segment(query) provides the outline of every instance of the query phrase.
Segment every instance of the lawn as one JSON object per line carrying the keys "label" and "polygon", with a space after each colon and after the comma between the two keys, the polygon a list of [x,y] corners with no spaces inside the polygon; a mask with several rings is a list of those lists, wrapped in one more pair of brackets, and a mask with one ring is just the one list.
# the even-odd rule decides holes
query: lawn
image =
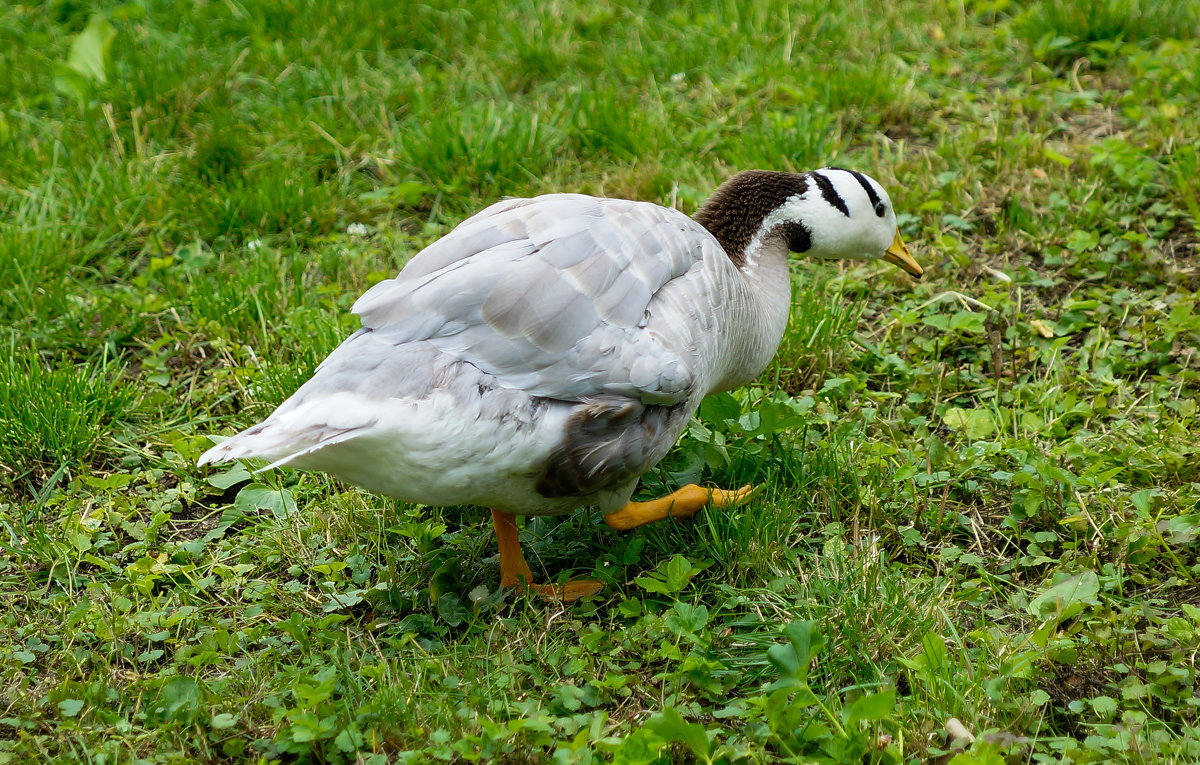
{"label": "lawn", "polygon": [[[0,763],[334,762],[815,763],[1195,762],[1200,759],[1196,653],[1200,638],[1200,235],[1200,11],[1184,0],[738,2],[349,0],[17,1],[0,5]],[[565,190],[653,201],[691,213],[724,178],[741,169],[805,170],[832,164],[868,172],[889,188],[905,239],[927,272],[918,284],[886,264],[794,262],[794,316],[775,363],[753,386],[709,399],[669,457],[642,481],[639,498],[687,484],[761,487],[750,504],[621,534],[591,511],[524,522],[525,553],[539,578],[597,577],[608,584],[598,597],[568,607],[498,589],[497,552],[486,508],[409,506],[306,472],[194,467],[210,440],[261,420],[356,324],[352,301],[462,219],[498,198]]]}

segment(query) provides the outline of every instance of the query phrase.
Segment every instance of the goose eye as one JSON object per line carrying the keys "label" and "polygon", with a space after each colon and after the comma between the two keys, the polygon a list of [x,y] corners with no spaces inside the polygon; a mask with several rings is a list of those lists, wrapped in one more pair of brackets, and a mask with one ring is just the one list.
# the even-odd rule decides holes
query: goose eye
{"label": "goose eye", "polygon": [[885,205],[881,201],[874,206],[875,214],[879,217],[884,217],[886,209]]}

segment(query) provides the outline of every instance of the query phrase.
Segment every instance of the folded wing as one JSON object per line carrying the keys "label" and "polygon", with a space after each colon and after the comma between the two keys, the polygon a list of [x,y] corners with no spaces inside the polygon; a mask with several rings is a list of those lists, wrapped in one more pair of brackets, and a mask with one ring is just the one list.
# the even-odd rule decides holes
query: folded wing
{"label": "folded wing", "polygon": [[[679,212],[649,204],[565,194],[502,202],[484,210],[414,257],[397,278],[378,283],[360,298],[353,309],[376,338],[398,345],[426,341],[446,354],[470,362],[508,386],[552,399],[579,400],[598,395],[630,396],[648,404],[673,404],[688,398],[696,381],[696,368],[711,315],[710,291],[699,272],[707,248],[719,247],[703,229]],[[695,269],[697,279],[680,279]]]}

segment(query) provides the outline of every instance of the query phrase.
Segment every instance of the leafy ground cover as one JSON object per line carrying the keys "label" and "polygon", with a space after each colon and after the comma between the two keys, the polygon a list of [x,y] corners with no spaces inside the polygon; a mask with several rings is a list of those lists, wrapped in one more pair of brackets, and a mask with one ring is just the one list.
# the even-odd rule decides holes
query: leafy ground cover
{"label": "leafy ground cover", "polygon": [[[49,2],[0,6],[0,537],[0,762],[810,762],[1192,762],[1200,758],[1196,657],[1200,634],[1199,315],[1200,21],[1190,2],[724,2],[453,2]],[[351,301],[464,216],[500,196],[568,190],[652,200],[690,211],[730,172],[751,167],[803,170],[828,164],[858,167],[886,183],[927,278],[915,286],[887,266],[796,263],[794,317],[777,361],[755,386],[708,400],[673,453],[641,486],[647,496],[687,481],[763,487],[747,507],[618,535],[589,513],[525,523],[526,553],[543,577],[597,576],[610,584],[598,599],[566,608],[496,590],[496,549],[482,509],[409,507],[306,473],[196,470],[207,436],[251,424],[289,394],[352,326]]]}

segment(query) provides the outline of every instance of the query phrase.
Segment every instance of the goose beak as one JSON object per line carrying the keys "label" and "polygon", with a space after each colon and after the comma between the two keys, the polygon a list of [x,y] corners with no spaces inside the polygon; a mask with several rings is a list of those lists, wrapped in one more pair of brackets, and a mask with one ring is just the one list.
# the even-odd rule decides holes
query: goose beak
{"label": "goose beak", "polygon": [[924,271],[911,255],[907,247],[903,241],[897,228],[893,242],[883,256],[884,260],[901,268],[915,278],[920,278]]}

